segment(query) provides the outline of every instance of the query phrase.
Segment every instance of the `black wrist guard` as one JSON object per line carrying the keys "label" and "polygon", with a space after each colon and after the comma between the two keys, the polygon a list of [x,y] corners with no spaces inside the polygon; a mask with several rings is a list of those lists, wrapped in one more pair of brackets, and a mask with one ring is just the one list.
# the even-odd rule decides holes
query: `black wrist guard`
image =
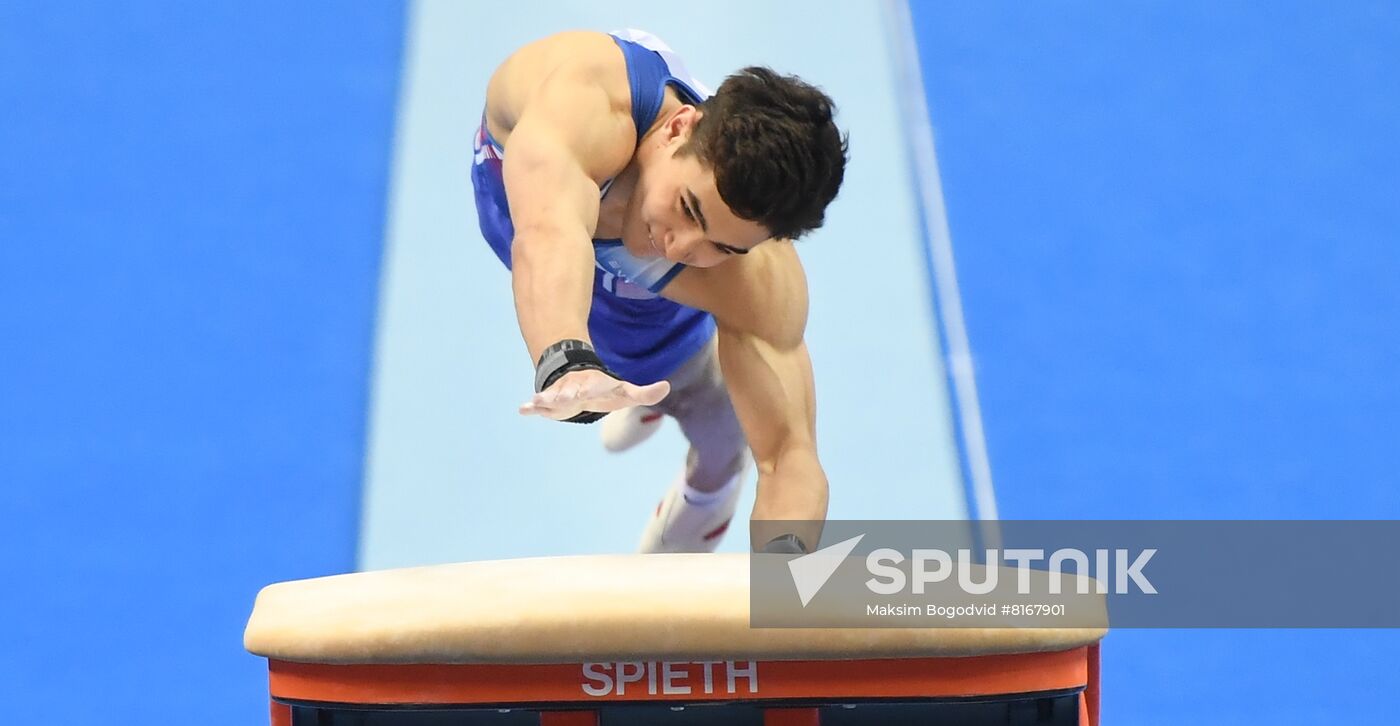
{"label": "black wrist guard", "polygon": [[[612,377],[618,377],[609,370],[590,345],[584,341],[573,339],[566,339],[552,344],[541,355],[536,365],[535,388],[537,393],[549,388],[561,377],[569,372],[581,370],[598,370]],[[605,412],[584,411],[564,421],[575,423],[593,423],[606,416]]]}
{"label": "black wrist guard", "polygon": [[789,533],[774,538],[764,545],[760,552],[770,554],[785,554],[804,555],[809,553],[805,544],[794,534]]}

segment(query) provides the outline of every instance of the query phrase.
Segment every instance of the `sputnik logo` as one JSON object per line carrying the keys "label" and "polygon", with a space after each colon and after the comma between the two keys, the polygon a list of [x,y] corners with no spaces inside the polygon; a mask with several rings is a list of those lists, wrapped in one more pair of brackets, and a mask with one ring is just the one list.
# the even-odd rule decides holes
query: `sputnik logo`
{"label": "sputnik logo", "polygon": [[797,589],[803,607],[805,608],[828,581],[865,535],[863,534],[796,558],[788,562],[788,567]]}

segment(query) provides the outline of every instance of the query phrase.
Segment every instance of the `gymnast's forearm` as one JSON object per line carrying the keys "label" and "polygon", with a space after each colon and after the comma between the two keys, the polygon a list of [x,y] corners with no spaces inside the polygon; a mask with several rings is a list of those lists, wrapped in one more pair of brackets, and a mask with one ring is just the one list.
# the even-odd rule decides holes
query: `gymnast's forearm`
{"label": "gymnast's forearm", "polygon": [[503,164],[503,176],[514,226],[512,246],[512,279],[517,318],[533,364],[545,349],[564,338],[589,341],[587,324],[591,298],[594,262],[591,238],[596,225],[599,206],[599,186],[585,173],[575,149],[567,142],[567,136],[546,107],[543,114],[525,114],[515,126]]}
{"label": "gymnast's forearm", "polygon": [[593,259],[591,246],[584,235],[561,234],[559,230],[534,229],[518,231],[512,245],[512,284],[518,322],[532,362],[536,362],[547,346],[564,339],[589,340],[587,322],[591,300],[593,277]]}
{"label": "gymnast's forearm", "polygon": [[[809,549],[815,547],[820,538],[821,526],[826,517],[828,502],[828,480],[820,464],[814,444],[809,441],[780,448],[770,457],[761,457],[757,460],[758,478],[756,501],[753,516],[756,525],[765,529],[764,533],[755,537],[755,546],[761,546],[775,536],[783,534],[796,534]],[[769,524],[758,525],[761,521]]]}

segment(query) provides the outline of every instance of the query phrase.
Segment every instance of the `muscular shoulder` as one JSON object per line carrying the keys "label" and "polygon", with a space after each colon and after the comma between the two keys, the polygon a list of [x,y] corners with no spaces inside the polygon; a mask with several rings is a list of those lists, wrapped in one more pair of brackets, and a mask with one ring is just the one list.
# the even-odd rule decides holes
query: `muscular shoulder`
{"label": "muscular shoulder", "polygon": [[712,268],[687,268],[663,290],[662,295],[677,302],[711,312],[721,327],[736,332],[754,335],[778,347],[790,347],[802,343],[808,312],[808,293],[805,273],[791,240],[773,240],[760,245],[749,253]]}
{"label": "muscular shoulder", "polygon": [[488,84],[486,106],[488,127],[495,139],[511,154],[511,139],[522,120],[553,126],[588,158],[581,159],[598,176],[609,177],[629,162],[637,140],[631,119],[630,90],[625,59],[613,39],[603,32],[571,31],[552,35],[522,46],[497,68]]}

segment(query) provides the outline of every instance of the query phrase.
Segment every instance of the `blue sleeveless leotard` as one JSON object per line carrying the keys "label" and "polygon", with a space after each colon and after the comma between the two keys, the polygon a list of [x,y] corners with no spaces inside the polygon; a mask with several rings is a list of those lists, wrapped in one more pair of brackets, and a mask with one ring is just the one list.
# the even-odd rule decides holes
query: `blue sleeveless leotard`
{"label": "blue sleeveless leotard", "polygon": [[[699,352],[713,335],[716,326],[710,314],[665,299],[657,295],[685,266],[662,258],[636,258],[626,251],[620,239],[595,239],[595,280],[588,324],[590,336],[600,357],[621,378],[640,385],[665,379],[690,357]],[[683,64],[661,40],[639,30],[618,31],[611,35],[626,57],[632,100],[632,114],[639,141],[659,113],[667,86],[673,87],[688,103],[698,103],[708,97],[710,91],[686,72]],[[484,119],[476,137],[472,177],[480,227],[485,239],[508,269],[511,264],[511,244],[514,234],[502,174],[503,147],[491,137]],[[606,197],[611,180],[601,190]]]}

